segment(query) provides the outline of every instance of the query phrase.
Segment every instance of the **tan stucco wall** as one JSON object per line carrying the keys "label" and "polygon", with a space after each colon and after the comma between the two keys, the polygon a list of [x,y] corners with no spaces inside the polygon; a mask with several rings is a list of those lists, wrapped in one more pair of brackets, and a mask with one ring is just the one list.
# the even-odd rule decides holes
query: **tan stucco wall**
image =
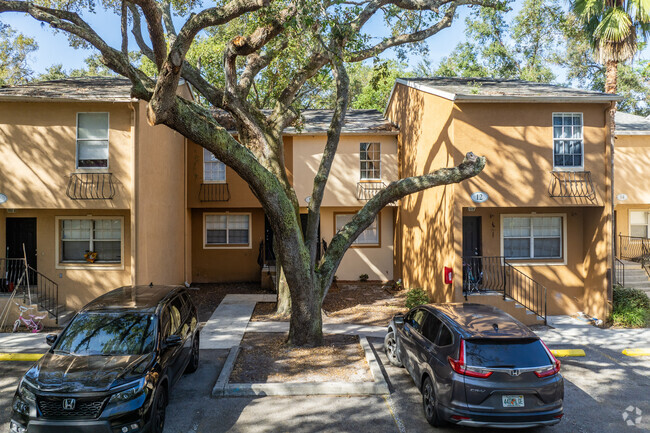
{"label": "tan stucco wall", "polygon": [[[37,218],[37,270],[58,284],[59,288],[59,303],[70,309],[77,310],[96,297],[108,291],[121,286],[131,284],[131,236],[129,212],[124,210],[66,210],[22,209],[8,215],[4,210],[0,212],[0,231],[2,240],[5,240],[6,217],[26,218]],[[76,264],[60,265],[56,260],[57,252],[60,247],[59,240],[56,235],[56,217],[69,217],[71,216],[91,216],[95,217],[114,216],[121,216],[124,222],[122,227],[123,237],[123,253],[121,265],[106,265],[118,269],[106,270],[100,266],[80,265]]]}
{"label": "tan stucco wall", "polygon": [[[337,152],[333,162],[322,204],[324,207],[335,206],[351,206],[358,207],[364,203],[357,199],[357,185],[360,179],[360,142],[379,142],[381,154],[381,169],[382,181],[387,184],[397,179],[397,141],[395,136],[383,135],[342,135],[339,143]],[[293,137],[293,172],[294,186],[300,205],[305,205],[305,198],[311,196],[313,188],[313,181],[321,160],[326,141],[326,135],[319,135],[313,136],[302,135]]]}
{"label": "tan stucco wall", "polygon": [[[650,210],[650,166],[650,135],[618,135],[616,138],[614,158],[614,182],[616,210],[616,235],[621,234],[629,237],[629,210]],[[618,200],[618,194],[627,194],[627,200]]]}
{"label": "tan stucco wall", "polygon": [[[358,280],[360,275],[368,274],[370,280],[388,281],[393,279],[393,259],[394,207],[387,207],[380,212],[380,246],[353,246],[348,249],[344,256],[336,273],[338,280]],[[339,207],[321,208],[321,238],[329,244],[335,233],[335,214],[355,213],[359,208]]]}
{"label": "tan stucco wall", "polygon": [[[192,281],[197,283],[212,282],[237,282],[260,281],[261,270],[257,261],[259,253],[259,246],[264,237],[264,214],[261,208],[213,208],[209,209],[192,209]],[[251,214],[251,248],[233,248],[225,247],[217,249],[213,248],[204,248],[204,212],[239,212]]]}
{"label": "tan stucco wall", "polygon": [[[429,292],[433,302],[448,302],[454,299],[452,285],[444,285],[443,266],[453,266],[454,260],[453,241],[455,232],[451,229],[453,222],[453,206],[454,186],[444,186],[427,190],[402,199],[398,208],[397,217],[395,278],[402,278],[404,288],[423,288]],[[430,172],[438,168],[447,167],[454,163],[450,155],[454,131],[451,116],[453,108],[453,102],[398,85],[387,109],[387,117],[400,127],[399,144],[399,177],[401,178]]]}
{"label": "tan stucco wall", "polygon": [[[22,102],[0,102],[0,191],[9,198],[0,208],[32,208],[87,209],[97,208],[114,209],[129,209],[131,204],[132,186],[132,140],[131,133],[132,111],[126,103],[110,103]],[[65,195],[70,172],[92,172],[88,169],[76,170],[76,124],[78,112],[109,112],[109,166],[107,170],[112,173],[117,183],[117,195],[111,200],[71,200]]]}
{"label": "tan stucco wall", "polygon": [[135,223],[136,240],[135,245],[135,284],[179,284],[186,280],[185,270],[186,250],[185,234],[187,225],[185,174],[185,140],[183,136],[163,125],[149,126],[146,121],[146,103],[140,102],[138,106],[136,154]]}

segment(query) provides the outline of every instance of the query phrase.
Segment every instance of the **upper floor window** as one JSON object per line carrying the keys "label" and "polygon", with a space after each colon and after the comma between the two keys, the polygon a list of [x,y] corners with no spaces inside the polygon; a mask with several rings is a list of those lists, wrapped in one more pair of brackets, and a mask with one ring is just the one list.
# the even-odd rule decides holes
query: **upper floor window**
{"label": "upper floor window", "polygon": [[360,180],[381,180],[381,164],[380,143],[360,143]]}
{"label": "upper floor window", "polygon": [[210,247],[230,246],[241,247],[250,247],[250,214],[239,214],[222,213],[218,214],[205,214],[205,246]]}
{"label": "upper floor window", "polygon": [[630,236],[637,237],[650,238],[650,212],[642,211],[630,211]]}
{"label": "upper floor window", "polygon": [[226,168],[225,164],[217,159],[211,152],[206,149],[203,149],[204,173],[204,182],[226,182]]}
{"label": "upper floor window", "polygon": [[553,113],[553,120],[554,162],[554,168],[579,168],[583,167],[583,122],[582,113]]}
{"label": "upper floor window", "polygon": [[[353,243],[353,245],[364,246],[376,246],[380,245],[378,216],[376,216],[372,223],[361,233]],[[354,214],[335,214],[336,232],[337,232],[353,219]]]}
{"label": "upper floor window", "polygon": [[534,259],[545,258],[558,259],[562,258],[563,220],[561,216],[534,216],[529,216],[504,217],[502,225],[503,241],[503,254],[506,258],[519,259]]}
{"label": "upper floor window", "polygon": [[84,219],[77,218],[73,219],[60,219],[61,238],[60,252],[61,262],[74,263],[121,263],[122,246],[121,219]]}
{"label": "upper floor window", "polygon": [[77,118],[77,168],[108,168],[109,143],[109,113],[78,113]]}

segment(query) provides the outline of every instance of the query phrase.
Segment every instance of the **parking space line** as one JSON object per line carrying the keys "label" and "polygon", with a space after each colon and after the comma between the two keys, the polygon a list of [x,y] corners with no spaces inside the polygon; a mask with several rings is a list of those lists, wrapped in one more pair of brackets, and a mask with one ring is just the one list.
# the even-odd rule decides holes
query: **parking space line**
{"label": "parking space line", "polygon": [[624,349],[622,352],[624,355],[633,357],[644,356],[650,356],[650,348],[633,348],[629,349]]}
{"label": "parking space line", "polygon": [[384,394],[383,398],[396,425],[400,433],[406,433],[406,430],[403,423],[399,418],[393,408],[392,400],[390,396],[385,396]]}
{"label": "parking space line", "polygon": [[40,353],[0,353],[0,361],[37,361],[44,355]]}
{"label": "parking space line", "polygon": [[554,349],[556,350],[551,350],[552,354],[556,357],[585,357],[586,355],[584,350],[582,349]]}

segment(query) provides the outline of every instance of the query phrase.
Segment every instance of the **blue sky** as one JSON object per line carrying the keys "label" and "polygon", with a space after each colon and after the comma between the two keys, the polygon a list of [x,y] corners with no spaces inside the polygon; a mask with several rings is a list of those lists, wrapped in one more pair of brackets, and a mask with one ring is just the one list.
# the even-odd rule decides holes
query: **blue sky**
{"label": "blue sky", "polygon": [[[50,27],[22,14],[10,13],[3,13],[0,17],[0,21],[8,24],[18,31],[35,38],[39,45],[39,50],[30,56],[30,65],[36,75],[43,72],[52,64],[63,63],[65,71],[85,67],[84,59],[91,54],[93,50],[75,49],[70,47],[65,33],[61,32],[55,33]],[[442,58],[450,54],[456,45],[464,40],[465,19],[471,10],[466,7],[462,7],[458,16],[450,28],[444,30],[430,38],[428,42],[430,49],[429,59],[433,65],[437,65]],[[120,24],[118,16],[104,11],[100,11],[94,14],[87,13],[82,16],[109,44],[119,49],[120,43]],[[507,15],[510,20],[520,8],[523,0],[515,0],[512,6],[513,10]],[[380,35],[383,29],[380,20],[376,20],[368,24],[376,26],[372,30]],[[414,68],[421,61],[417,57],[409,59],[409,67]],[[639,54],[647,58],[650,51],[649,47]],[[562,71],[556,70],[559,81],[563,80]],[[130,47],[135,47],[135,42],[131,39],[129,43]],[[177,22],[177,28],[182,24],[183,18]],[[386,56],[391,57],[392,53],[388,52]]]}

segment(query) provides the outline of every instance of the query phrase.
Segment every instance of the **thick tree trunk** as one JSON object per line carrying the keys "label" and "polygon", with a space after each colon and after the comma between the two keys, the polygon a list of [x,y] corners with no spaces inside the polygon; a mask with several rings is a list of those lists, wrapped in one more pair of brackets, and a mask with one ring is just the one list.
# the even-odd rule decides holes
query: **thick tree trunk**
{"label": "thick tree trunk", "polygon": [[284,271],[281,263],[276,254],[276,262],[277,294],[277,303],[276,314],[284,316],[289,316],[291,313],[291,297],[289,288]]}
{"label": "thick tree trunk", "polygon": [[615,94],[617,90],[617,70],[618,62],[612,60],[606,62],[606,70],[605,91],[606,93]]}
{"label": "thick tree trunk", "polygon": [[322,303],[320,297],[319,291],[314,283],[307,280],[302,282],[300,288],[292,291],[292,307],[290,323],[289,342],[294,345],[299,346],[319,346],[322,342],[322,320],[321,309]]}

